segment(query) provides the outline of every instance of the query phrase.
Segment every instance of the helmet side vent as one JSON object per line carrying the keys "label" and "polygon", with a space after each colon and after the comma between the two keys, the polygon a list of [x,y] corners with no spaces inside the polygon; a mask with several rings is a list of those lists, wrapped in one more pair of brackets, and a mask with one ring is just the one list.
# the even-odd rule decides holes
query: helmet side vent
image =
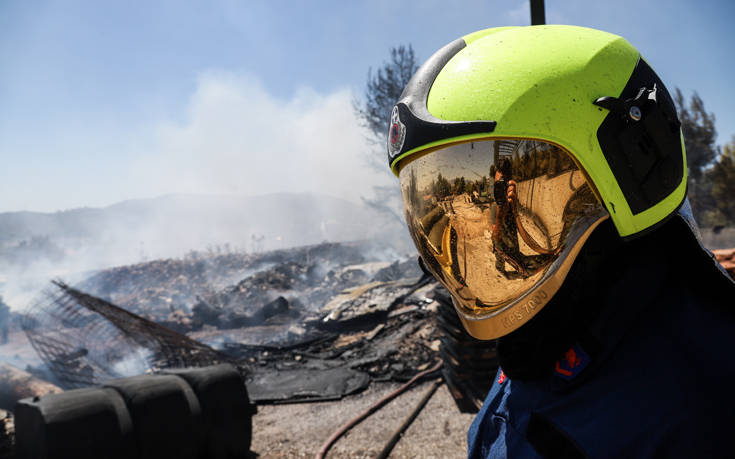
{"label": "helmet side vent", "polygon": [[672,99],[662,82],[651,68],[643,59],[639,61],[620,97],[601,97],[592,103],[610,111],[596,133],[603,153],[633,213],[638,214],[657,204],[671,194],[682,181],[684,171],[679,122]]}

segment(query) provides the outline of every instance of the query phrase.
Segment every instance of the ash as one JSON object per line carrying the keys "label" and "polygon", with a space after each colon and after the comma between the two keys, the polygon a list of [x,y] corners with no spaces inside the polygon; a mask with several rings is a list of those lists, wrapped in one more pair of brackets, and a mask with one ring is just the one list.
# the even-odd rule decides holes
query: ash
{"label": "ash", "polygon": [[461,411],[475,411],[488,390],[497,366],[493,346],[464,334],[443,288],[422,274],[414,258],[398,259],[394,253],[371,242],[322,244],[256,254],[191,254],[183,259],[159,260],[100,271],[73,287],[58,281],[33,305],[22,325],[32,344],[46,365],[35,370],[64,388],[85,387],[114,378],[171,368],[209,365],[222,362],[235,363],[245,377],[251,397],[257,404],[337,399],[361,391],[372,382],[406,381],[441,358],[445,361],[444,377]]}

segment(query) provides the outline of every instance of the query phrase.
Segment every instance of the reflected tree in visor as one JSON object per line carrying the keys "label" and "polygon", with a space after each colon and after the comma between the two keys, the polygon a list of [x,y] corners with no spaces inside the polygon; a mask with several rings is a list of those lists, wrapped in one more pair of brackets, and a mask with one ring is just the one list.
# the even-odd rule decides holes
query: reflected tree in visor
{"label": "reflected tree in visor", "polygon": [[[459,313],[467,318],[479,318],[508,308],[555,275],[559,285],[568,268],[559,270],[564,260],[571,257],[570,264],[578,250],[571,250],[585,241],[589,229],[607,216],[584,175],[570,155],[556,145],[530,140],[483,140],[447,146],[413,158],[401,166],[400,177],[406,220],[414,242],[427,267],[452,292]],[[546,293],[549,298],[555,291]]]}

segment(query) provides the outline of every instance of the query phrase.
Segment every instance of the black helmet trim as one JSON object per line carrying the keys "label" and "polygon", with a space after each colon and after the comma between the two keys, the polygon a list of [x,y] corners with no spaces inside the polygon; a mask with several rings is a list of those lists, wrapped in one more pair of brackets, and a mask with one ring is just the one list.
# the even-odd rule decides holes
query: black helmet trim
{"label": "black helmet trim", "polygon": [[451,58],[466,46],[465,41],[461,38],[448,44],[436,52],[427,62],[423,64],[409,82],[401,95],[400,99],[392,111],[387,142],[387,146],[389,166],[402,154],[419,147],[435,141],[466,135],[493,132],[497,123],[493,121],[448,121],[437,118],[430,114],[427,107],[428,94],[437,76]]}
{"label": "black helmet trim", "polygon": [[679,121],[673,101],[662,82],[653,70],[643,59],[639,59],[629,80],[619,97],[601,97],[592,103],[610,111],[597,131],[597,137],[604,155],[633,214],[639,214],[666,198],[680,185],[683,178],[684,170]]}

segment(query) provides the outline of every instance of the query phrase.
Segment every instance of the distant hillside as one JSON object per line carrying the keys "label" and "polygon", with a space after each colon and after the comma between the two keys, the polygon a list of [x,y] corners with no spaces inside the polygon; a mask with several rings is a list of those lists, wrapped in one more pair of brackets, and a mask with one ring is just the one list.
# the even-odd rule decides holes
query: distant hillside
{"label": "distant hillside", "polygon": [[398,223],[365,206],[329,196],[309,194],[279,193],[252,197],[185,195],[170,195],[157,198],[126,201],[103,208],[83,208],[48,214],[31,212],[0,213],[0,259],[7,257],[12,250],[33,245],[50,247],[54,245],[68,253],[88,244],[103,244],[109,250],[124,249],[149,257],[171,256],[193,249],[200,249],[225,244],[248,250],[268,250],[324,242],[375,238],[392,227],[398,228]]}

